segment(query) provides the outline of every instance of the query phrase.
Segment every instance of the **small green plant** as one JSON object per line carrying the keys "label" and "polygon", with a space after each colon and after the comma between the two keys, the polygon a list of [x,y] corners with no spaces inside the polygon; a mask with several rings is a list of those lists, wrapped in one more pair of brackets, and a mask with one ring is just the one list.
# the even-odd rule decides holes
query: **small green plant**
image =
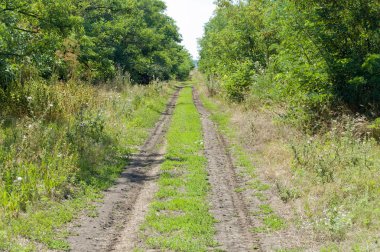
{"label": "small green plant", "polygon": [[253,228],[253,232],[258,233],[266,233],[276,231],[283,229],[286,225],[284,220],[282,218],[275,214],[268,214],[270,215],[265,215],[262,220],[263,224],[262,226],[257,227]]}
{"label": "small green plant", "polygon": [[267,215],[273,213],[273,210],[270,205],[266,204],[263,204],[259,206],[260,212],[261,213]]}
{"label": "small green plant", "polygon": [[323,213],[324,217],[317,222],[317,227],[323,228],[328,230],[334,240],[342,240],[344,237],[347,231],[352,225],[352,219],[349,213],[346,211],[341,207],[338,207],[334,206],[336,207],[331,207],[326,209]]}
{"label": "small green plant", "polygon": [[279,195],[282,201],[283,201],[286,203],[290,201],[301,197],[301,195],[299,191],[297,189],[293,188],[289,188],[283,185],[278,181],[276,181],[276,187],[279,193]]}
{"label": "small green plant", "polygon": [[368,128],[371,133],[371,134],[375,139],[380,140],[380,118],[375,119],[372,123],[372,124],[369,125]]}

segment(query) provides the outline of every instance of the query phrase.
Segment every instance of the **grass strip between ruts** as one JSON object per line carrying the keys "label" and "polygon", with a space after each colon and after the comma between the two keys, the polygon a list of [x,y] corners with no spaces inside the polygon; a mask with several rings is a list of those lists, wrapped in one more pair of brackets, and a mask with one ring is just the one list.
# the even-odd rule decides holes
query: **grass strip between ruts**
{"label": "grass strip between ruts", "polygon": [[209,205],[207,200],[207,196],[210,186],[207,180],[207,174],[206,167],[207,161],[204,154],[201,120],[192,99],[192,91],[190,87],[186,87],[181,91],[167,136],[167,152],[164,162],[161,167],[161,174],[158,182],[159,188],[142,228],[144,232],[147,246],[158,249],[168,249],[176,251],[205,251],[212,247],[217,245],[213,238],[215,233],[214,226],[215,220],[209,212]]}

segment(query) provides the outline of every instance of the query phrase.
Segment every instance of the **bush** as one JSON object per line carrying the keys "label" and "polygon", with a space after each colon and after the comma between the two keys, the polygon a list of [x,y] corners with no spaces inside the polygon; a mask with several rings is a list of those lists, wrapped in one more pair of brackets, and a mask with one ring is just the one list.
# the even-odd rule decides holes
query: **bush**
{"label": "bush", "polygon": [[368,129],[371,134],[372,138],[373,137],[379,141],[380,139],[380,118],[378,118],[374,120],[373,123],[368,126]]}
{"label": "bush", "polygon": [[222,87],[224,90],[228,99],[235,102],[242,102],[246,95],[253,80],[254,70],[252,70],[252,65],[248,62],[244,62],[244,63],[237,65],[235,70],[228,74],[223,77],[222,82]]}

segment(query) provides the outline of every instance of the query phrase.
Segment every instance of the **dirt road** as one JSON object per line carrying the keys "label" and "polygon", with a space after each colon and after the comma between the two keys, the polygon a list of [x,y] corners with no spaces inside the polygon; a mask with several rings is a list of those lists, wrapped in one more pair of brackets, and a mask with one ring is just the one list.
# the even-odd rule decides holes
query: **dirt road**
{"label": "dirt road", "polygon": [[[143,223],[150,203],[153,199],[154,195],[157,190],[156,179],[159,175],[160,166],[165,152],[165,134],[169,125],[176,103],[180,87],[169,103],[166,111],[138,155],[133,156],[131,163],[125,170],[115,186],[108,190],[102,203],[98,204],[99,214],[96,218],[84,217],[79,221],[80,226],[74,227],[72,232],[78,235],[68,238],[73,251],[132,251],[145,241],[138,240],[139,227]],[[252,225],[249,213],[241,196],[235,191],[237,184],[232,160],[229,154],[225,140],[220,134],[200,101],[197,92],[193,89],[193,99],[201,118],[204,139],[205,155],[208,161],[207,168],[211,188],[209,197],[211,213],[217,221],[215,225],[216,232],[215,239],[219,245],[216,249],[224,251],[260,251],[258,240],[250,230]]]}
{"label": "dirt road", "polygon": [[211,211],[217,221],[216,226],[216,240],[221,246],[219,248],[225,251],[259,251],[258,240],[250,230],[252,226],[248,211],[242,198],[235,190],[238,188],[232,160],[228,151],[226,142],[217,130],[213,122],[211,121],[209,112],[203,106],[195,89],[193,89],[193,96],[194,102],[201,116],[203,130],[206,159],[208,159],[208,165],[209,181],[211,185],[211,192],[210,197],[211,207]]}

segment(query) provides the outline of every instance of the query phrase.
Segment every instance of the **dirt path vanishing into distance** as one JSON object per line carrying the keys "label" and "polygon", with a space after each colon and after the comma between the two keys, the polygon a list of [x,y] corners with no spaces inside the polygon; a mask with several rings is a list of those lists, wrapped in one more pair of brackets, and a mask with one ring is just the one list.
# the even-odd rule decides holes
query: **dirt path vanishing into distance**
{"label": "dirt path vanishing into distance", "polygon": [[208,165],[207,170],[209,174],[209,181],[211,185],[211,190],[209,198],[211,205],[211,212],[218,222],[215,224],[216,232],[216,240],[220,245],[220,249],[224,251],[260,251],[259,239],[249,230],[253,227],[248,210],[241,195],[236,192],[237,185],[236,176],[231,156],[230,156],[226,142],[222,135],[217,130],[217,126],[210,120],[210,114],[203,106],[199,98],[197,91],[193,88],[193,100],[201,116],[201,120],[203,129],[204,142],[206,158],[208,159]]}
{"label": "dirt path vanishing into distance", "polygon": [[[132,156],[131,161],[114,186],[105,192],[105,196],[101,203],[97,203],[98,215],[94,218],[86,216],[81,217],[70,229],[72,236],[68,238],[72,251],[79,252],[113,251],[124,252],[132,251],[144,242],[139,237],[139,231],[147,213],[149,205],[158,189],[156,181],[160,173],[160,164],[164,161],[165,147],[165,138],[181,88],[178,87],[161,118],[144,146],[140,148],[140,153]],[[196,91],[193,87],[193,101],[200,115],[203,131],[205,154],[208,161],[207,165],[208,177],[211,187],[208,199],[210,203],[210,211],[217,221],[215,225],[216,232],[215,239],[219,245],[216,249],[223,251],[261,251],[259,240],[250,230],[253,226],[248,210],[241,195],[235,191],[238,185],[232,159],[229,153],[226,141],[210,118],[210,114],[203,106]]]}
{"label": "dirt path vanishing into distance", "polygon": [[165,148],[164,137],[169,126],[179,93],[182,88],[177,88],[177,90],[171,99],[165,111],[146,142],[141,148],[139,154],[132,156],[130,162],[113,187],[106,191],[103,201],[97,204],[98,214],[95,218],[85,216],[76,221],[77,225],[72,227],[70,233],[75,234],[68,239],[71,247],[71,251],[79,252],[114,251],[132,251],[138,241],[138,232],[140,224],[143,222],[150,202],[151,202],[156,191],[156,185],[155,181],[159,174],[159,167],[162,162]]}

